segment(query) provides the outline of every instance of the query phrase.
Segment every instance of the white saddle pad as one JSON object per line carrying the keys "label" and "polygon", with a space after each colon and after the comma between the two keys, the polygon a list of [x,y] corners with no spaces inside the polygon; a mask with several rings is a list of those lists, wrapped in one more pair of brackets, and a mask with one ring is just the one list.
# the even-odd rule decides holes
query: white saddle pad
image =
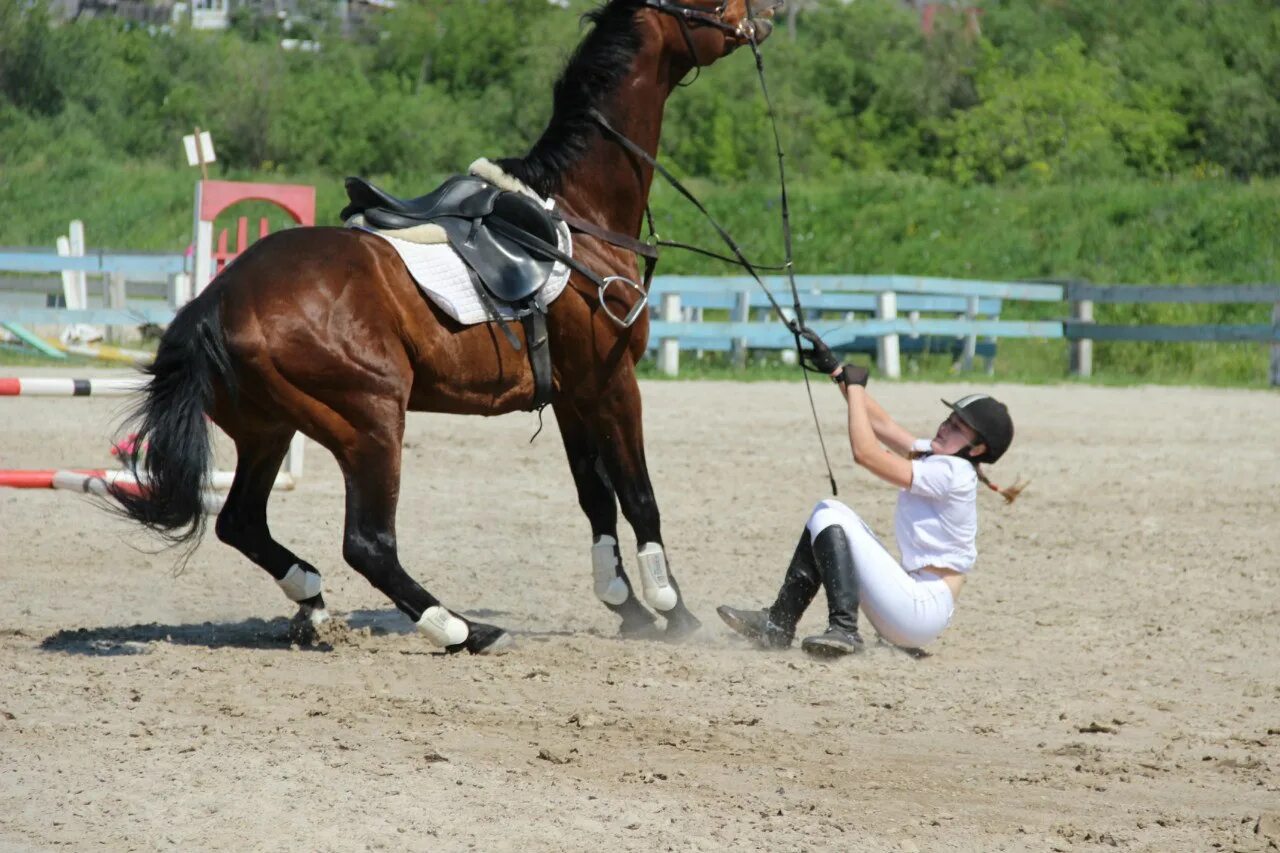
{"label": "white saddle pad", "polygon": [[[469,325],[497,320],[482,300],[462,260],[447,243],[426,244],[410,242],[396,238],[385,232],[370,231],[390,243],[397,251],[413,279],[430,299],[456,321]],[[568,281],[570,270],[562,261],[556,261],[549,278],[541,292],[543,300],[548,305],[562,293]],[[559,249],[572,257],[572,241],[568,226],[561,222],[557,226]],[[515,316],[512,309],[495,301],[494,304],[502,318],[510,319]]]}

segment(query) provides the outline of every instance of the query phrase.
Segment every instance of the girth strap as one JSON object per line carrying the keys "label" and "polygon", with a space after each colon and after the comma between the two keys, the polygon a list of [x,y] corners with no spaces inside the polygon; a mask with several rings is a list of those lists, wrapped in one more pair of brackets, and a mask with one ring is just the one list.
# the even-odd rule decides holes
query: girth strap
{"label": "girth strap", "polygon": [[522,315],[521,320],[525,333],[529,357],[534,379],[534,389],[533,411],[539,411],[551,402],[552,382],[551,362],[545,312],[535,303]]}

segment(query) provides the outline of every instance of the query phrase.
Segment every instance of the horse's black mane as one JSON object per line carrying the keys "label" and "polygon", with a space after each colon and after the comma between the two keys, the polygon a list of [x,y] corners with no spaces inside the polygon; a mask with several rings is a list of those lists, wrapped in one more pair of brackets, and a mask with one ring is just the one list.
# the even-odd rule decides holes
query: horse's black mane
{"label": "horse's black mane", "polygon": [[636,13],[642,4],[641,0],[614,0],[584,15],[583,20],[593,23],[593,29],[577,47],[553,89],[553,113],[546,129],[524,158],[508,158],[498,161],[500,167],[545,197],[560,191],[563,173],[584,154],[593,136],[599,130],[589,112],[615,89],[630,71],[633,60],[642,45],[642,39],[636,24]]}

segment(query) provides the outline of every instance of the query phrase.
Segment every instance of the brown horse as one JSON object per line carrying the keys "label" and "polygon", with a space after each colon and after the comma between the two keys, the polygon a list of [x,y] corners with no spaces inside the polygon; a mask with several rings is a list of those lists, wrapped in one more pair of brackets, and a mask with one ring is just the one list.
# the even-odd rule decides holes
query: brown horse
{"label": "brown horse", "polygon": [[[398,558],[395,519],[400,484],[402,439],[407,410],[491,416],[530,408],[535,389],[529,360],[489,324],[461,326],[423,295],[388,242],[361,230],[317,227],[279,231],[253,245],[179,313],[163,338],[137,415],[148,490],[143,496],[116,495],[131,517],[177,542],[195,543],[203,531],[200,496],[211,462],[206,414],[234,440],[238,456],[234,482],[215,526],[218,537],[267,571],[314,622],[326,617],[319,571],[272,538],[265,514],[272,484],[295,432],[300,431],[334,453],[347,485],[343,557],[440,646],[477,653],[495,651],[511,643],[506,631],[453,614],[404,570]],[[600,128],[597,114],[652,155],[657,151],[666,99],[685,75],[769,34],[771,9],[754,18],[746,1],[676,3],[669,0],[612,0],[587,16],[593,24],[554,88],[553,118],[525,157],[500,161],[501,168],[579,219],[624,235],[639,236],[653,170]],[[624,330],[600,308],[596,286],[577,273],[546,314],[553,373],[552,403],[582,507],[594,535],[591,555],[597,596],[622,619],[623,634],[647,630],[656,618],[638,598],[617,554],[617,505],[635,532],[645,602],[666,618],[666,636],[680,638],[699,626],[667,569],[658,509],[645,462],[636,364],[647,348],[647,314]],[[573,246],[575,258],[600,276],[619,275],[638,281],[635,254],[581,233]],[[623,317],[639,295],[612,288],[613,311]]]}

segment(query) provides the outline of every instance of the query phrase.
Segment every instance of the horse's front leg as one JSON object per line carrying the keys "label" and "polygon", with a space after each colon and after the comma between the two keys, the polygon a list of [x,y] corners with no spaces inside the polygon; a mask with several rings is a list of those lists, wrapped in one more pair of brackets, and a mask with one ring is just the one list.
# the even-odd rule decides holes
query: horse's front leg
{"label": "horse's front leg", "polygon": [[634,530],[638,546],[638,562],[644,601],[667,619],[666,637],[678,640],[698,629],[701,623],[687,608],[675,578],[671,572],[661,533],[660,515],[645,461],[640,393],[634,374],[616,377],[601,396],[597,410],[590,419],[607,473],[625,517]]}
{"label": "horse's front leg", "polygon": [[592,542],[591,554],[594,594],[612,611],[622,617],[620,633],[625,636],[634,636],[648,631],[656,619],[640,602],[621,563],[617,532],[617,505],[614,492],[604,473],[599,451],[580,416],[567,402],[556,402],[556,417],[578,494],[579,503],[591,526]]}

